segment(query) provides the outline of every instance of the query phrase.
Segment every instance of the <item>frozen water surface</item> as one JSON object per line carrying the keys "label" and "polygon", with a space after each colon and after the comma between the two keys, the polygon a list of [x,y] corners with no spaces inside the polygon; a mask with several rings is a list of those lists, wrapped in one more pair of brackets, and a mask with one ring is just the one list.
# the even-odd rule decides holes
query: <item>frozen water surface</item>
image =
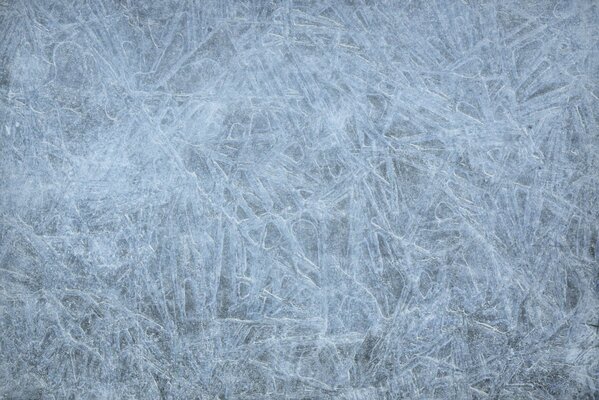
{"label": "frozen water surface", "polygon": [[3,0],[0,9],[0,397],[10,399],[597,399],[599,384],[599,2],[590,0],[458,1],[313,1]]}

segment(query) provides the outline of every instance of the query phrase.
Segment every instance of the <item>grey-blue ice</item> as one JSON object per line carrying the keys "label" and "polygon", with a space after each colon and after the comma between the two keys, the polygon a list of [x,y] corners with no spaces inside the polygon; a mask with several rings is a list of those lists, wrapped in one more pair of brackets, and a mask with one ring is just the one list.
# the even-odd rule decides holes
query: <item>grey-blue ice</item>
{"label": "grey-blue ice", "polygon": [[5,399],[391,400],[402,399],[598,399],[599,393],[599,2],[595,0],[262,1],[185,0],[0,0],[0,398]]}

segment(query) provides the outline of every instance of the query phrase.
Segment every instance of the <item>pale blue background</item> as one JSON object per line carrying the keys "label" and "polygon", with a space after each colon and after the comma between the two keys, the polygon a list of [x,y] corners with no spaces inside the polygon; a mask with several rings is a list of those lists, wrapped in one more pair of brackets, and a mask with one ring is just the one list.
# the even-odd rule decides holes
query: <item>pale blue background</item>
{"label": "pale blue background", "polygon": [[291,1],[5,0],[0,3],[0,398],[18,399],[597,399],[599,380],[599,246],[599,70],[597,1]]}

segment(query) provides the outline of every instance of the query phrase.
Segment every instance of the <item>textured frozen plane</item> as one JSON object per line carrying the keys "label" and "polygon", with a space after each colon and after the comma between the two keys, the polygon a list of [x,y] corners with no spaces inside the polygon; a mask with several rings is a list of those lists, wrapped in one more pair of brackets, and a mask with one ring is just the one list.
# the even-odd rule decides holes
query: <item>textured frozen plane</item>
{"label": "textured frozen plane", "polygon": [[599,384],[599,2],[594,0],[267,1],[81,0],[0,0],[0,399],[349,399],[598,399]]}

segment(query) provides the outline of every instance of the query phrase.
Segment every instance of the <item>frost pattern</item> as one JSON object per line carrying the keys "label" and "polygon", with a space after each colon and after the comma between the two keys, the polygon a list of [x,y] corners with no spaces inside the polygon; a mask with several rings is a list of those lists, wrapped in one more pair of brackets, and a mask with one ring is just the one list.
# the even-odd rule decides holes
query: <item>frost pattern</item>
{"label": "frost pattern", "polygon": [[0,397],[11,399],[519,399],[594,399],[599,390],[599,10],[597,1],[483,1],[343,1],[5,0],[0,5]]}

